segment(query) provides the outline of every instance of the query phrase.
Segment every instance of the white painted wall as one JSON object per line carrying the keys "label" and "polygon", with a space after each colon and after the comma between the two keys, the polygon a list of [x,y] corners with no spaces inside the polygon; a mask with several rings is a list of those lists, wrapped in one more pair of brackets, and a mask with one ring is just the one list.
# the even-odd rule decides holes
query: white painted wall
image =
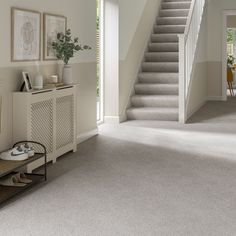
{"label": "white painted wall", "polygon": [[[11,56],[10,44],[11,40],[10,35],[11,26],[10,19],[10,8],[13,7],[25,8],[43,12],[65,15],[68,19],[68,28],[71,28],[74,35],[79,37],[81,43],[85,43],[92,46],[93,50],[80,53],[71,61],[73,64],[73,81],[79,83],[78,100],[78,136],[89,131],[96,129],[96,63],[96,49],[96,1],[94,0],[37,0],[8,0],[6,1],[0,0],[0,27],[1,31],[0,50],[0,96],[3,95],[3,110],[2,115],[3,119],[2,126],[2,131],[0,134],[0,151],[9,147],[12,143],[12,92],[18,89],[21,79],[21,70],[29,70],[32,75],[34,75],[36,71],[35,62],[22,62],[14,63],[10,62],[10,54]],[[41,73],[45,76],[58,72],[58,62],[46,62],[40,61],[40,67]]]}
{"label": "white painted wall", "polygon": [[149,0],[118,0],[119,4],[119,10],[120,8],[119,15],[119,26],[120,24],[119,31],[119,42],[120,40],[119,56],[120,60],[125,60],[126,57],[131,46],[132,41],[134,37],[134,35],[136,31],[141,18],[143,14],[144,9],[146,5]]}
{"label": "white painted wall", "polygon": [[[96,43],[94,36],[94,25],[96,6],[95,0],[94,1],[78,0],[37,0],[10,0],[6,1],[0,1],[0,27],[2,34],[1,33],[0,53],[1,51],[0,60],[0,66],[3,67],[11,66],[15,66],[23,64],[26,65],[26,63],[11,63],[10,60],[11,33],[10,20],[10,9],[12,6],[16,7],[29,9],[34,10],[41,12],[45,12],[64,15],[68,17],[68,28],[71,28],[74,35],[78,35],[80,39],[81,43],[86,43],[94,47]],[[95,55],[95,49],[90,51],[82,52],[76,55],[72,62],[78,63],[81,62],[90,62],[94,61]],[[27,65],[33,64],[35,63],[27,63]]]}

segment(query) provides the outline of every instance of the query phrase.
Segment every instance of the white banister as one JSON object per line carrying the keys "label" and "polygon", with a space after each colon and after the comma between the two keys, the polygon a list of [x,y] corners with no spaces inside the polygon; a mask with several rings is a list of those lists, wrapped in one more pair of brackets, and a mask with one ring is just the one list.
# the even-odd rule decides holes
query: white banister
{"label": "white banister", "polygon": [[181,123],[185,123],[187,118],[187,100],[188,96],[191,77],[195,56],[198,39],[199,34],[206,0],[192,0],[190,9],[184,34],[179,35],[179,120]]}

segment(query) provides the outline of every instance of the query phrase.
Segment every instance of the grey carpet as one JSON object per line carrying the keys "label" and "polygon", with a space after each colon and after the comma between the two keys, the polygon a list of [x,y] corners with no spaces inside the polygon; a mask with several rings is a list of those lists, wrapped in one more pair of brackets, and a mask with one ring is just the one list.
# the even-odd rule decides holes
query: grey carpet
{"label": "grey carpet", "polygon": [[178,84],[179,58],[179,53],[178,34],[183,34],[184,32],[188,14],[191,3],[191,0],[163,0],[161,4],[161,9],[156,20],[147,50],[144,55],[144,59],[141,65],[137,83],[134,87],[135,93],[131,98],[131,107],[127,111],[127,116],[129,120],[159,120],[178,121],[178,98],[179,88]]}
{"label": "grey carpet", "polygon": [[56,164],[49,167],[49,180],[47,184],[43,184],[12,201],[0,209],[0,235],[7,236],[121,236],[142,236],[232,236],[236,234],[236,115],[236,99],[230,99],[228,103],[218,102],[209,103],[198,112],[187,125],[182,125],[175,122],[139,121],[130,121],[116,126],[106,125],[100,126],[100,135],[80,145],[77,153],[66,155]]}

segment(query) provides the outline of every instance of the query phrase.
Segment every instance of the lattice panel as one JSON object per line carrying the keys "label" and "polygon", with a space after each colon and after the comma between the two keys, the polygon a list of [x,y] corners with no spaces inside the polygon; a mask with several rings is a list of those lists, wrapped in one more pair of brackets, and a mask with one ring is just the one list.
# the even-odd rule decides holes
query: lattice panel
{"label": "lattice panel", "polygon": [[56,104],[56,131],[57,136],[56,143],[57,148],[60,148],[65,146],[73,142],[74,132],[73,134],[74,126],[74,108],[73,103],[74,99],[73,95],[68,95],[70,96],[66,96],[58,98],[57,97]]}
{"label": "lattice panel", "polygon": [[[51,98],[50,100],[39,102],[32,104],[31,105],[31,138],[33,141],[37,141],[45,145],[48,153],[52,153],[53,151],[53,101]],[[39,152],[43,150],[35,150]]]}

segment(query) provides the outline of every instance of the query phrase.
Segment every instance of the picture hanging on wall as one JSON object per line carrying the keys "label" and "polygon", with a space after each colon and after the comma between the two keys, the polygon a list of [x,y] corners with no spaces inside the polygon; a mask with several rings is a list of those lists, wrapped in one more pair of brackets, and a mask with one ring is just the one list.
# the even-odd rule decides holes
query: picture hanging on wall
{"label": "picture hanging on wall", "polygon": [[41,16],[40,12],[16,8],[11,8],[12,31],[11,35],[12,39],[11,40],[12,44],[11,49],[11,61],[35,61],[40,60],[40,54],[41,46],[40,48],[41,30]]}
{"label": "picture hanging on wall", "polygon": [[64,35],[66,30],[67,24],[67,18],[64,16],[56,15],[45,13],[44,14],[44,37],[43,35],[44,41],[43,39],[44,45],[44,52],[43,54],[44,60],[57,60],[57,58],[53,49],[51,45],[53,41],[55,41],[58,33],[63,33]]}

